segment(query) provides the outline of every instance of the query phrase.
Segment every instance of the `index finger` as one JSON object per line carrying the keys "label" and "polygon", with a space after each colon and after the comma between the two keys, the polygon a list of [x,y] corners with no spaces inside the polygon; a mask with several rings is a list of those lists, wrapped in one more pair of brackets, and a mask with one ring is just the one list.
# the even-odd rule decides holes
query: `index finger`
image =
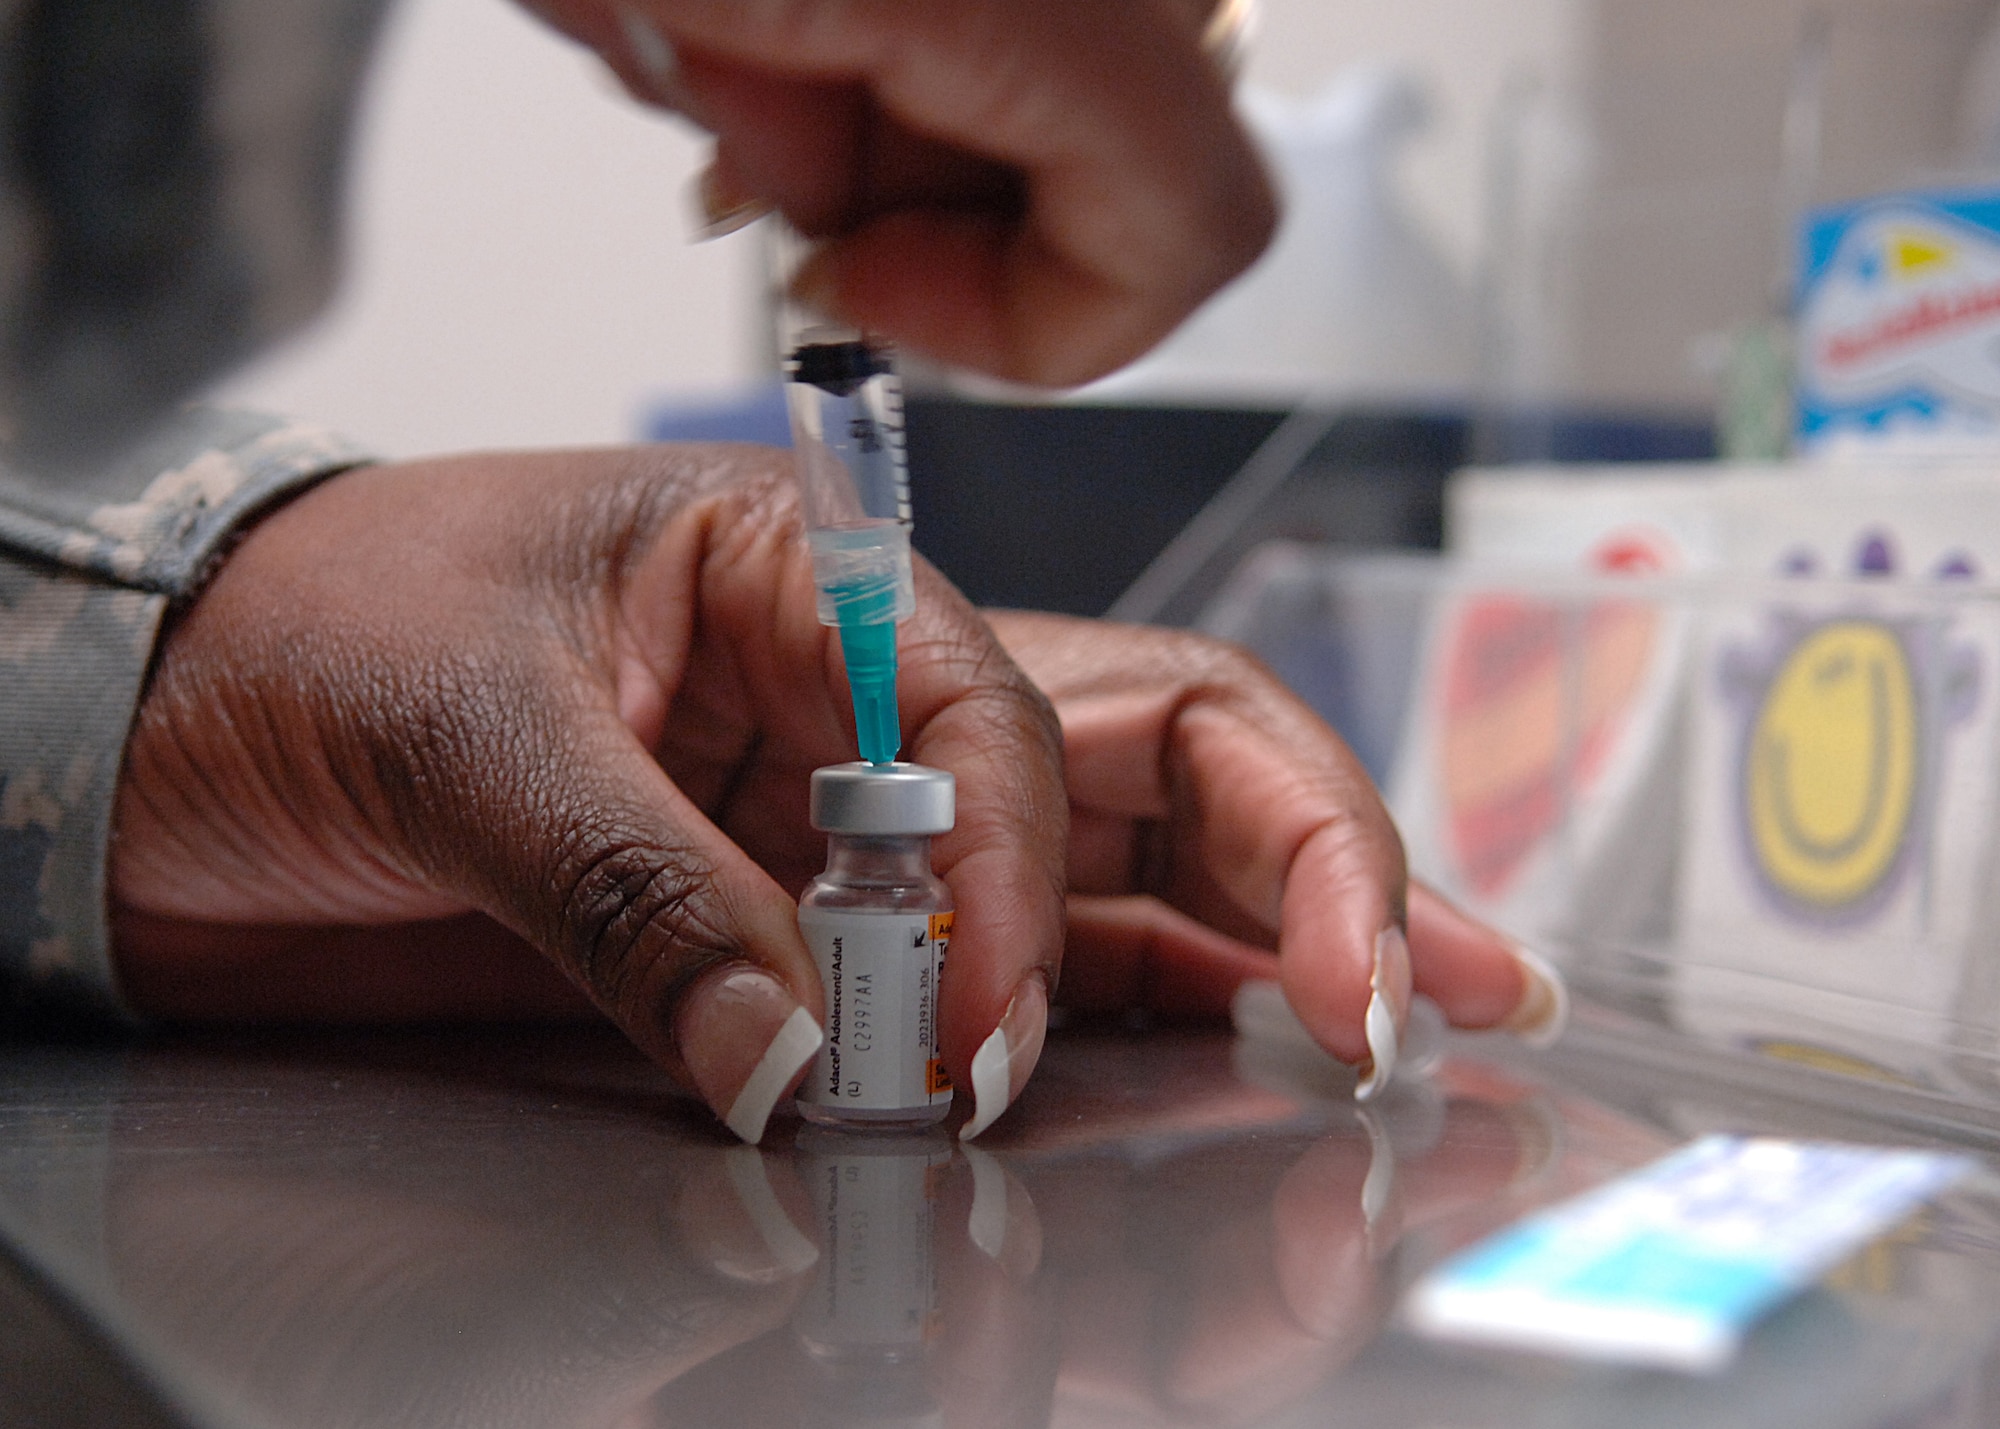
{"label": "index finger", "polygon": [[957,916],[949,959],[940,987],[939,1023],[944,1063],[956,1086],[971,1090],[971,1114],[960,1135],[977,1136],[1018,1096],[1041,1051],[1049,998],[1061,965],[1067,824],[1060,734],[1048,703],[1000,649],[966,601],[934,579],[900,638],[905,724],[917,727],[904,757],[952,771],[957,781],[957,826],[935,844],[935,868],[953,890]]}
{"label": "index finger", "polygon": [[1152,892],[1231,940],[1191,937],[1172,920],[1153,919],[1154,963],[1186,965],[1182,982],[1222,997],[1249,971],[1245,944],[1276,947],[1286,997],[1313,1039],[1344,1060],[1375,1063],[1364,1087],[1375,1090],[1394,1063],[1397,1031],[1413,988],[1434,997],[1455,1024],[1545,1032],[1561,1020],[1560,983],[1536,959],[1406,878],[1400,842],[1367,773],[1330,727],[1246,651],[1186,633],[1070,622],[1015,612],[995,618],[1006,640],[1058,703],[1065,731],[1071,800],[1078,813],[1078,886],[1096,894]]}

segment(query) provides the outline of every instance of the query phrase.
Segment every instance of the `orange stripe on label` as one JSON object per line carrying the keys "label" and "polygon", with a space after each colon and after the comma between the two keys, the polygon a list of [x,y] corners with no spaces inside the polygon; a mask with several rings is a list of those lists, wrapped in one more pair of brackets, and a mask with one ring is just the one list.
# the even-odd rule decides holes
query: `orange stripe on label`
{"label": "orange stripe on label", "polygon": [[948,941],[952,932],[954,915],[951,911],[929,915],[929,934],[932,941],[941,942]]}
{"label": "orange stripe on label", "polygon": [[928,1094],[934,1094],[953,1091],[953,1084],[939,1059],[933,1058],[928,1061],[926,1081]]}

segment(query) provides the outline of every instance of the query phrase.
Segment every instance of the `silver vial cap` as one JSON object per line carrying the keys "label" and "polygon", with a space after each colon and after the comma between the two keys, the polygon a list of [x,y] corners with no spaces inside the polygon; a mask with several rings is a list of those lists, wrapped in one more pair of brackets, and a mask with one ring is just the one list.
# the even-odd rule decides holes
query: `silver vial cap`
{"label": "silver vial cap", "polygon": [[858,761],[816,769],[811,776],[810,823],[821,832],[855,835],[932,835],[951,831],[955,821],[955,778],[950,772],[904,761],[882,765]]}

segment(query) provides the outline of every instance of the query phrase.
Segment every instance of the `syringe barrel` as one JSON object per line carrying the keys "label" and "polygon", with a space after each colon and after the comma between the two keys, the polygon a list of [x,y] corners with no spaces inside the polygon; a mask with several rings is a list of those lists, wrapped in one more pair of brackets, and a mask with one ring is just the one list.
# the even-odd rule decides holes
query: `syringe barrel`
{"label": "syringe barrel", "polygon": [[871,520],[890,520],[908,525],[911,518],[900,391],[886,346],[848,330],[821,326],[804,330],[785,356],[786,393],[807,527],[813,529]]}
{"label": "syringe barrel", "polygon": [[897,521],[907,527],[912,519],[905,454],[902,398],[889,343],[805,308],[789,297],[790,282],[812,245],[779,216],[766,223],[766,253],[770,263],[778,360],[784,379],[806,525],[809,531],[873,520]]}

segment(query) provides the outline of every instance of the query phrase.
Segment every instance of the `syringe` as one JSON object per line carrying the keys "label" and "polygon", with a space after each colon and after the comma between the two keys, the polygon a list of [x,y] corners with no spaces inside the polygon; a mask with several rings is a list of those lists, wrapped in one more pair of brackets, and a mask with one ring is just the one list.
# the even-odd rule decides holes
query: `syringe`
{"label": "syringe", "polygon": [[[860,754],[869,763],[892,763],[901,746],[897,690],[896,623],[915,611],[910,542],[911,510],[905,457],[901,392],[887,345],[857,330],[803,316],[780,299],[779,310],[780,349],[805,524],[811,549],[819,620],[838,629],[851,690]],[[789,272],[799,239],[783,228],[776,236],[780,275]]]}

